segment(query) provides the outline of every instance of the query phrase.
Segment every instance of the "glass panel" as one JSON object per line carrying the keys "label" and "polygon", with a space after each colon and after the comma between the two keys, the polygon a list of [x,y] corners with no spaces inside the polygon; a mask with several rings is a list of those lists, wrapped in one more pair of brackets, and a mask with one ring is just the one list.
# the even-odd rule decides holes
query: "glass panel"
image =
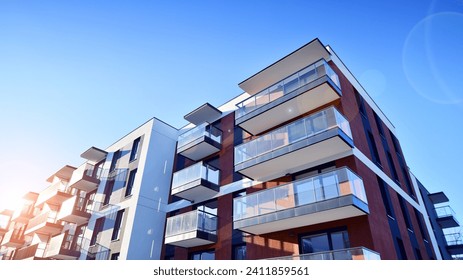
{"label": "glass panel", "polygon": [[327,234],[320,234],[322,235],[317,235],[305,237],[302,238],[302,252],[303,254],[320,252],[329,251],[330,249],[329,242]]}
{"label": "glass panel", "polygon": [[237,105],[238,109],[235,117],[240,117],[283,96],[285,94],[287,94],[325,75],[326,75],[340,88],[339,79],[337,75],[326,62],[324,58],[312,64],[277,83],[250,97]]}
{"label": "glass panel", "polygon": [[288,126],[288,135],[289,141],[290,143],[294,143],[301,139],[306,138],[306,133],[304,124],[304,120],[303,119],[292,123],[289,125]]}
{"label": "glass panel", "polygon": [[275,205],[276,209],[274,210],[281,210],[295,207],[296,203],[292,184],[288,184],[288,185],[281,187],[275,188],[274,192],[275,194]]}
{"label": "glass panel", "polygon": [[312,203],[316,201],[314,183],[312,179],[309,179],[298,182],[295,182],[294,185],[296,198],[295,196],[296,203],[298,206],[307,204]]}
{"label": "glass panel", "polygon": [[312,81],[316,79],[317,75],[314,65],[310,65],[310,66],[302,70],[299,74],[299,78],[301,86],[307,84]]}
{"label": "glass panel", "polygon": [[246,245],[238,245],[240,246],[235,246],[234,251],[234,259],[237,260],[245,260],[246,258]]}
{"label": "glass panel", "polygon": [[332,248],[334,250],[336,250],[348,248],[350,247],[347,231],[342,231],[340,232],[336,232],[331,234]]}
{"label": "glass panel", "polygon": [[271,102],[283,96],[284,94],[283,86],[281,83],[273,86],[268,89],[269,99],[270,103]]}
{"label": "glass panel", "polygon": [[259,192],[257,196],[258,197],[259,209],[259,213],[260,215],[274,212],[276,208],[275,201],[274,191],[271,190],[263,192]]}
{"label": "glass panel", "polygon": [[341,196],[354,194],[358,198],[367,203],[362,179],[347,168],[342,168],[336,170],[297,180],[287,184],[234,199],[234,221],[242,219],[275,212],[276,211],[287,209]]}
{"label": "glass panel", "polygon": [[214,260],[215,258],[215,252],[203,252],[201,255],[201,260]]}
{"label": "glass panel", "polygon": [[235,147],[235,165],[244,162],[253,158],[275,150],[300,140],[308,138],[316,134],[327,130],[333,127],[342,125],[343,130],[350,138],[350,130],[348,121],[341,115],[337,111],[333,106],[329,108],[279,128],[250,141]]}
{"label": "glass panel", "polygon": [[293,91],[299,87],[298,73],[295,74],[289,77],[284,80],[284,94],[287,94]]}
{"label": "glass panel", "polygon": [[330,173],[321,176],[322,178],[322,182],[324,193],[324,199],[328,199],[336,197],[340,196],[339,195],[338,190],[338,186],[337,177],[335,173],[330,172]]}

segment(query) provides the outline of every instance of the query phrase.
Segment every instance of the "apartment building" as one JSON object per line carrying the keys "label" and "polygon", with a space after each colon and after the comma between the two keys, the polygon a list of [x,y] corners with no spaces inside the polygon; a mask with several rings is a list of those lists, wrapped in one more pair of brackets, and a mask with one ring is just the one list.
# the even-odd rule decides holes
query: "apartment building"
{"label": "apartment building", "polygon": [[238,84],[245,93],[217,108],[207,103],[184,117],[190,123],[181,133],[178,140],[166,231],[163,259],[265,259],[270,258],[293,259],[442,259],[442,254],[432,231],[432,227],[417,184],[412,179],[393,125],[371,98],[332,49],[315,39]]}
{"label": "apartment building", "polygon": [[80,155],[85,161],[80,167],[64,166],[48,179],[50,186],[39,193],[28,193],[23,198],[23,207],[15,212],[6,210],[1,213],[3,223],[0,230],[1,240],[1,259],[21,260],[26,259],[58,259],[62,260],[93,259],[160,259],[166,214],[163,210],[168,198],[177,136],[177,130],[161,121],[153,118],[122,138],[106,149],[91,147]]}
{"label": "apartment building", "polygon": [[438,246],[438,249],[443,259],[463,259],[463,234],[455,213],[449,203],[449,199],[445,193],[443,192],[430,193],[419,180],[416,180],[424,205],[426,208],[431,225],[432,231],[431,235],[434,235]]}
{"label": "apartment building", "polygon": [[449,202],[444,193],[429,193],[409,170],[394,127],[333,50],[317,38],[238,84],[243,93],[218,107],[206,103],[183,117],[189,124],[178,130],[154,117],[105,149],[92,147],[82,153],[84,163],[77,167],[66,165],[47,179],[51,186],[39,193],[28,193],[23,198],[23,207],[15,211],[3,210],[0,214],[0,259],[64,259],[68,260],[167,259],[221,260],[268,259],[438,259],[460,258],[463,248],[455,215],[447,208],[436,204]]}

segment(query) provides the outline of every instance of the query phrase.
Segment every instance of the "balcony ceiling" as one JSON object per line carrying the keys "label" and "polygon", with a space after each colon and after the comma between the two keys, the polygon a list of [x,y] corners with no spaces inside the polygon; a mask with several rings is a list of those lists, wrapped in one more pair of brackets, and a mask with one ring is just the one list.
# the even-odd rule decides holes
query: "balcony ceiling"
{"label": "balcony ceiling", "polygon": [[210,123],[216,120],[221,117],[222,113],[220,110],[208,103],[206,103],[184,116],[184,119],[196,125],[197,125],[201,124],[205,122]]}
{"label": "balcony ceiling", "polygon": [[322,58],[329,61],[330,54],[323,44],[317,38],[274,63],[257,73],[240,83],[239,87],[251,95],[253,95],[298,71]]}
{"label": "balcony ceiling", "polygon": [[193,232],[188,232],[165,238],[165,244],[167,244],[187,248],[201,246],[215,243],[218,238],[214,235],[199,231],[191,231]]}
{"label": "balcony ceiling", "polygon": [[[355,202],[350,205],[345,205],[344,203],[340,203],[331,209],[323,210],[323,208],[329,208],[325,205],[329,203],[333,204],[333,202],[325,201],[322,202],[282,211],[254,218],[246,219],[234,222],[234,228],[242,231],[258,235],[306,226],[314,225],[332,221],[355,217],[365,215],[369,213],[368,207],[362,202],[358,200],[354,200]],[[311,213],[299,215],[297,213],[301,208],[306,208],[310,210],[318,209]],[[337,198],[332,201],[336,202],[345,200],[347,198]],[[362,207],[358,207],[361,203]]]}
{"label": "balcony ceiling", "polygon": [[298,90],[270,103],[263,106],[243,116],[236,120],[238,125],[248,132],[254,135],[260,134],[260,133],[303,114],[311,111],[321,106],[340,98],[340,94],[336,89],[331,86],[329,80],[325,77],[316,81],[313,88],[303,91]]}
{"label": "balcony ceiling", "polygon": [[66,181],[69,181],[72,175],[72,174],[76,169],[77,168],[69,165],[66,165],[50,176],[46,181],[52,183],[55,176],[62,179]]}
{"label": "balcony ceiling", "polygon": [[81,157],[90,161],[95,162],[99,162],[105,158],[107,154],[107,152],[98,148],[92,146],[92,147],[87,150],[81,154]]}
{"label": "balcony ceiling", "polygon": [[[306,145],[301,148],[290,151],[286,148],[281,149],[280,155],[270,153],[258,158],[258,162],[250,159],[249,163],[245,162],[239,165],[235,166],[235,170],[249,178],[260,181],[265,181],[291,174],[338,158],[341,158],[349,154],[352,148],[341,136],[332,136],[330,131],[320,135],[321,141]],[[326,133],[326,141],[321,137]],[[297,146],[301,146],[299,142]],[[314,141],[314,139],[308,139]]]}
{"label": "balcony ceiling", "polygon": [[437,204],[442,203],[450,201],[444,192],[435,192],[437,193],[432,193],[428,195],[429,199],[431,200],[433,204]]}

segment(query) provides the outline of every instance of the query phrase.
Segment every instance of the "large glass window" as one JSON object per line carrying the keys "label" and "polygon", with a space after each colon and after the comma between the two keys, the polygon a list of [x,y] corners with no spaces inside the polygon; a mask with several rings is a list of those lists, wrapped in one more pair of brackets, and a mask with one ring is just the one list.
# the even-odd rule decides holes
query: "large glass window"
{"label": "large glass window", "polygon": [[307,254],[337,250],[346,249],[350,247],[350,245],[347,231],[340,231],[328,232],[304,236],[301,238],[301,254]]}
{"label": "large glass window", "polygon": [[140,137],[136,139],[135,139],[132,146],[130,157],[129,161],[132,161],[137,159],[138,150],[141,137],[140,139]]}
{"label": "large glass window", "polygon": [[115,184],[115,180],[113,179],[109,180],[106,183],[104,191],[104,198],[103,205],[105,205],[109,204],[112,192]]}
{"label": "large glass window", "polygon": [[92,235],[92,237],[90,241],[90,246],[96,245],[98,237],[103,230],[105,217],[101,217],[96,220]]}
{"label": "large glass window", "polygon": [[117,165],[117,163],[119,159],[121,156],[121,151],[119,150],[117,151],[113,154],[112,162],[111,160],[111,165],[109,171],[110,172],[114,171]]}
{"label": "large glass window", "polygon": [[137,169],[133,169],[135,170],[131,170],[129,176],[127,185],[126,189],[125,196],[128,196],[132,194],[132,191],[136,174],[137,173]]}
{"label": "large glass window", "polygon": [[190,255],[190,259],[193,260],[214,260],[215,258],[215,252],[213,251],[202,251],[198,252],[195,252],[191,254]]}
{"label": "large glass window", "polygon": [[239,245],[235,245],[233,248],[233,259],[236,260],[246,260],[246,246],[245,244],[241,244]]}
{"label": "large glass window", "polygon": [[120,238],[120,234],[121,228],[124,212],[125,209],[124,209],[117,211],[117,217],[116,215],[115,223],[112,235],[112,239],[110,240],[117,240]]}

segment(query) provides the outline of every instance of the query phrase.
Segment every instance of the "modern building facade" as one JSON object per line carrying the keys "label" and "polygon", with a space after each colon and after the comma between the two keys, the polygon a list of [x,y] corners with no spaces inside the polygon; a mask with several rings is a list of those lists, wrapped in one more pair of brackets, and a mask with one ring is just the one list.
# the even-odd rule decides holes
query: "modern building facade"
{"label": "modern building facade", "polygon": [[432,231],[438,245],[438,249],[443,259],[463,259],[463,238],[460,226],[455,213],[449,204],[449,199],[444,192],[429,193],[429,191],[424,187],[420,181],[416,180],[419,187],[421,197],[425,206],[431,223]]}
{"label": "modern building facade", "polygon": [[79,167],[65,166],[49,178],[50,187],[38,194],[30,193],[24,196],[24,207],[16,212],[4,211],[0,213],[1,255],[3,259],[195,259],[339,259],[442,259],[458,258],[462,249],[461,240],[448,233],[445,228],[458,225],[453,215],[442,214],[434,204],[444,202],[443,194],[430,194],[409,170],[393,125],[375,103],[332,49],[315,39],[240,83],[243,93],[218,107],[206,103],[184,116],[189,124],[178,130],[157,119],[152,119],[125,136],[106,149],[90,148],[81,155],[86,161]]}
{"label": "modern building facade", "polygon": [[426,209],[421,199],[418,185],[413,182],[393,125],[378,107],[332,49],[316,39],[255,74],[239,84],[244,93],[219,108],[206,104],[186,115],[185,119],[191,123],[179,137],[169,206],[163,259],[265,259],[269,258],[312,259],[438,259],[442,257],[432,230]]}
{"label": "modern building facade", "polygon": [[161,254],[163,231],[166,215],[163,210],[168,198],[178,130],[154,118],[103,150],[92,146],[81,155],[86,161],[80,167],[65,166],[49,178],[50,186],[38,194],[29,193],[23,197],[24,207],[15,212],[3,211],[3,227],[0,232],[3,237],[1,243],[2,259],[59,259],[63,260],[90,259],[159,259]]}

